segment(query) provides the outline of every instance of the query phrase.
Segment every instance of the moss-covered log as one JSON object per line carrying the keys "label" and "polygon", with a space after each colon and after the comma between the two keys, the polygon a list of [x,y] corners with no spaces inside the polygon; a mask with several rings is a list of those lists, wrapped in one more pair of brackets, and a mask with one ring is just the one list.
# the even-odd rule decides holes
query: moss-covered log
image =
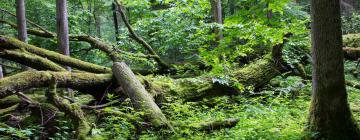
{"label": "moss-covered log", "polygon": [[61,71],[66,71],[66,69],[51,61],[47,59],[44,59],[44,58],[18,49],[14,50],[8,50],[2,49],[4,50],[0,50],[0,57],[8,60],[22,64],[35,69],[38,70],[42,70]]}
{"label": "moss-covered log", "polygon": [[230,128],[236,126],[236,125],[239,121],[239,119],[229,118],[230,119],[220,120],[212,121],[196,123],[192,124],[191,123],[188,127],[194,128],[194,129],[210,131],[215,130],[226,128]]}
{"label": "moss-covered log", "polygon": [[54,62],[65,66],[69,66],[80,70],[97,73],[111,73],[111,71],[109,68],[97,65],[92,63],[86,62],[60,54],[55,52],[40,48],[37,47],[29,44],[24,43],[14,38],[9,37],[1,35],[0,36],[0,48],[5,49],[20,49],[25,50],[29,52],[48,59]]}
{"label": "moss-covered log", "polygon": [[90,131],[90,127],[89,124],[84,116],[84,114],[79,105],[75,104],[76,103],[72,104],[67,100],[65,100],[57,96],[56,86],[57,84],[56,83],[57,79],[54,77],[51,82],[49,91],[47,95],[48,99],[57,107],[62,111],[69,115],[69,117],[73,122],[75,125],[75,131],[76,131],[75,135],[76,139],[83,140],[87,139],[88,135]]}
{"label": "moss-covered log", "polygon": [[112,81],[112,74],[104,74],[82,73],[59,72],[41,71],[28,71],[4,78],[0,80],[0,99],[14,94],[14,91],[23,91],[32,88],[43,87],[47,87],[52,78],[56,77],[59,87],[66,87],[81,91],[91,93],[89,94],[103,93],[108,85],[110,85]]}
{"label": "moss-covered log", "polygon": [[135,108],[145,113],[145,117],[156,127],[167,126],[171,127],[168,122],[165,116],[161,111],[154,101],[153,97],[148,93],[144,87],[140,82],[135,75],[130,69],[124,62],[116,62],[113,66],[113,72],[117,80],[118,84],[120,84],[124,92],[131,100],[134,105]]}
{"label": "moss-covered log", "polygon": [[344,48],[343,49],[345,53],[345,58],[353,60],[356,60],[360,58],[360,34],[346,34],[348,35],[343,35],[343,44]]}

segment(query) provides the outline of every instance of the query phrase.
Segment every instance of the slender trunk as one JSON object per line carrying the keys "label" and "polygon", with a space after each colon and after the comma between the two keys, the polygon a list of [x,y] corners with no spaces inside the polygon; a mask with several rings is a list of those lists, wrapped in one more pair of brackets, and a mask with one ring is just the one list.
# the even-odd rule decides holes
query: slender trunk
{"label": "slender trunk", "polygon": [[[57,26],[57,35],[58,47],[61,53],[67,56],[70,56],[69,43],[69,37],[68,22],[67,7],[66,8],[67,3],[66,0],[56,0],[56,8]],[[73,97],[72,91],[69,87],[67,90],[69,94],[69,97]],[[67,66],[66,65],[66,69],[69,71],[71,71],[71,67]]]}
{"label": "slender trunk", "polygon": [[[69,41],[68,26],[67,11],[66,4],[66,0],[56,0],[56,8],[57,26],[57,32],[58,46],[60,53],[64,54],[64,55],[68,56],[70,55],[69,46]],[[67,66],[68,71],[71,71],[71,68]]]}
{"label": "slender trunk", "polygon": [[[0,79],[4,77],[4,75],[3,72],[4,74],[3,70],[2,65],[0,65]],[[0,28],[0,35],[5,33],[2,32],[2,30],[3,26],[1,23]],[[4,16],[3,14],[0,18],[1,18],[2,21],[4,18]],[[0,59],[0,62],[2,62],[2,59]]]}
{"label": "slender trunk", "polygon": [[[18,39],[26,43],[27,43],[27,30],[26,23],[25,8],[25,4],[24,0],[16,0],[16,15],[17,19],[18,33]],[[28,70],[31,68],[24,66],[22,66],[22,69],[24,70]]]}
{"label": "slender trunk", "polygon": [[[219,24],[223,24],[222,15],[222,13],[221,0],[212,0],[211,4],[212,6],[212,10],[213,14],[214,22]],[[214,30],[215,35],[216,33],[217,35],[217,41],[221,40],[222,38],[223,40],[223,36],[221,30],[222,29],[216,28]]]}
{"label": "slender trunk", "polygon": [[230,16],[231,15],[235,14],[235,0],[228,0],[229,12]]}
{"label": "slender trunk", "polygon": [[342,44],[340,10],[340,0],[311,0],[312,33],[312,53],[313,69],[312,84],[313,88],[312,99],[310,109],[308,130],[315,133],[309,136],[309,139],[334,139],[351,140],[360,139],[359,130],[354,122],[353,122],[347,98],[347,94],[345,86]]}
{"label": "slender trunk", "polygon": [[116,41],[119,42],[120,41],[119,36],[119,25],[117,17],[117,8],[115,3],[112,3],[113,17],[114,24],[115,30]]}
{"label": "slender trunk", "polygon": [[93,14],[94,12],[94,17],[95,23],[96,33],[99,38],[101,38],[101,23],[102,25],[101,16],[101,9],[100,11],[99,7],[95,7],[98,5],[96,5],[95,0],[94,1],[94,10]]}
{"label": "slender trunk", "polygon": [[1,64],[0,67],[0,78],[1,80],[4,76],[3,73],[3,69]]}
{"label": "slender trunk", "polygon": [[267,5],[267,19],[270,20],[273,16],[272,8],[271,10],[269,7],[269,2]]}
{"label": "slender trunk", "polygon": [[[92,18],[90,14],[89,14],[88,19],[88,34],[91,35],[91,23],[92,19],[91,21]],[[92,12],[92,7],[91,0],[87,0],[88,8],[88,13],[93,13]]]}

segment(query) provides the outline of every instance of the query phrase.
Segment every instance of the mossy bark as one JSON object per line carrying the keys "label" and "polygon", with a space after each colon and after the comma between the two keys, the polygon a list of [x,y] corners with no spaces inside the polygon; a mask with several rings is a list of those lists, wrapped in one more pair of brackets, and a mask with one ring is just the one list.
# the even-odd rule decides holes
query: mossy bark
{"label": "mossy bark", "polygon": [[112,74],[104,74],[82,73],[59,72],[41,71],[28,71],[4,78],[0,80],[0,99],[14,94],[14,91],[23,91],[31,88],[42,87],[47,87],[52,78],[56,77],[59,87],[64,87],[86,92],[90,93],[103,93],[108,85],[110,85],[112,81]]}
{"label": "mossy bark", "polygon": [[76,133],[75,135],[76,139],[82,140],[86,140],[90,131],[91,128],[90,128],[89,124],[84,116],[84,114],[79,105],[75,104],[71,104],[68,100],[65,100],[57,96],[56,85],[57,80],[55,77],[51,82],[49,91],[47,95],[48,99],[57,107],[62,111],[69,115],[71,120],[75,123],[75,129]]}
{"label": "mossy bark", "polygon": [[37,47],[29,44],[24,43],[14,38],[9,37],[1,35],[0,36],[0,48],[5,49],[9,48],[12,49],[20,49],[25,50],[29,52],[48,59],[54,62],[65,66],[69,66],[80,70],[97,73],[111,73],[111,71],[109,68],[86,62],[60,54],[55,52],[40,48]]}
{"label": "mossy bark", "polygon": [[308,139],[321,140],[319,139],[338,140],[356,140],[360,139],[360,132],[356,124],[353,120],[349,105],[348,106],[347,92],[345,86],[344,66],[343,59],[344,58],[342,50],[342,38],[340,10],[340,5],[339,0],[311,0],[312,36],[312,60],[313,64],[312,85],[313,90],[308,122],[307,131],[309,132]]}
{"label": "mossy bark", "polygon": [[113,72],[117,80],[118,84],[120,84],[124,92],[131,100],[134,105],[135,108],[145,113],[145,117],[155,126],[158,127],[165,126],[169,126],[169,124],[165,116],[161,111],[154,101],[153,97],[146,91],[144,87],[136,77],[135,75],[130,69],[124,62],[116,62],[113,66]]}
{"label": "mossy bark", "polygon": [[190,127],[194,129],[203,130],[209,131],[222,129],[225,128],[230,128],[236,126],[236,125],[239,121],[239,119],[229,118],[230,119],[219,120],[203,122],[191,124],[184,127]]}
{"label": "mossy bark", "polygon": [[0,53],[0,57],[5,59],[19,63],[35,69],[38,70],[42,70],[61,71],[66,71],[66,69],[51,61],[42,57],[29,53],[28,52],[17,49],[15,50],[1,50]]}

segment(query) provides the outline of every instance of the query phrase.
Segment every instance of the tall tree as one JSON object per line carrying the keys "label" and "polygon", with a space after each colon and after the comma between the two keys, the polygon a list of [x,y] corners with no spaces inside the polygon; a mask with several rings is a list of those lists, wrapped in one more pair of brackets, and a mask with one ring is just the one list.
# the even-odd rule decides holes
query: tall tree
{"label": "tall tree", "polygon": [[[4,77],[2,65],[0,65],[0,79]],[[2,62],[1,58],[0,61],[1,62]]]}
{"label": "tall tree", "polygon": [[[221,0],[211,0],[211,4],[213,16],[214,22],[219,24],[223,24],[222,13],[222,11]],[[217,34],[217,40],[219,40],[223,39],[223,36],[221,32],[221,29],[217,28],[215,28],[214,31],[215,34]]]}
{"label": "tall tree", "polygon": [[348,103],[345,85],[344,70],[342,47],[342,41],[340,11],[340,0],[311,0],[311,7],[312,29],[311,35],[312,45],[313,77],[312,82],[313,89],[312,98],[310,109],[308,128],[309,132],[315,132],[313,136],[309,136],[310,139],[332,139],[336,140],[340,139],[345,140],[351,140],[360,139],[359,129],[353,120]]}
{"label": "tall tree", "polygon": [[115,28],[116,41],[119,42],[120,40],[118,36],[119,36],[119,25],[117,15],[117,7],[115,3],[113,1],[112,5],[113,15],[114,28]]}
{"label": "tall tree", "polygon": [[[66,0],[56,0],[56,9],[57,27],[57,31],[58,37],[57,35],[58,48],[61,53],[68,56],[70,55],[69,46],[69,40],[68,27],[67,10],[66,5]],[[70,71],[71,71],[71,68],[69,67],[66,68]]]}
{"label": "tall tree", "polygon": [[100,39],[101,37],[101,29],[102,21],[101,14],[102,14],[100,5],[98,3],[98,6],[95,0],[94,1],[94,8],[93,12],[95,23],[96,34]]}
{"label": "tall tree", "polygon": [[[18,39],[22,41],[27,43],[27,30],[26,23],[25,8],[25,4],[24,0],[16,0],[16,14],[17,22],[18,30],[17,28],[18,34]],[[24,66],[22,66],[23,71],[24,70],[27,70],[31,68]]]}

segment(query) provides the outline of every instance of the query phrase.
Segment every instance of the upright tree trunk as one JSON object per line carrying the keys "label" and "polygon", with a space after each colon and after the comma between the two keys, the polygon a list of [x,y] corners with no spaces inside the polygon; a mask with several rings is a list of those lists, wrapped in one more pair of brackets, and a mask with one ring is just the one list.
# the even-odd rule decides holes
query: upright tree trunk
{"label": "upright tree trunk", "polygon": [[308,128],[309,132],[314,132],[312,136],[310,133],[309,139],[332,139],[336,140],[340,139],[345,140],[351,140],[360,139],[359,131],[355,123],[353,122],[350,110],[348,105],[347,94],[345,86],[342,44],[340,10],[340,0],[311,0],[312,33],[312,47],[313,71],[312,82],[313,90],[309,118],[309,124]]}
{"label": "upright tree trunk", "polygon": [[[223,24],[222,15],[222,13],[221,0],[211,0],[212,10],[213,14],[214,22],[219,24]],[[224,38],[223,37],[221,30],[222,29],[216,28],[214,30],[215,35],[216,33],[217,35],[217,39],[218,41]]]}
{"label": "upright tree trunk", "polygon": [[[69,41],[68,26],[67,11],[66,4],[66,0],[56,0],[56,10],[57,26],[57,30],[58,48],[60,52],[61,53],[68,56],[70,55],[69,46]],[[68,71],[71,71],[71,67],[67,67]]]}
{"label": "upright tree trunk", "polygon": [[94,10],[93,10],[95,22],[96,33],[99,38],[101,38],[101,23],[102,25],[101,16],[101,11],[99,7],[96,7],[100,5],[96,5],[95,0],[94,2]]}
{"label": "upright tree trunk", "polygon": [[235,14],[235,0],[228,0],[229,12],[230,16],[231,15]]}
{"label": "upright tree trunk", "polygon": [[[57,27],[57,35],[58,47],[60,51],[63,55],[70,56],[69,43],[69,36],[68,23],[67,6],[66,8],[67,2],[66,0],[56,0],[56,9]],[[73,97],[72,90],[73,89],[68,88],[67,90],[69,94],[69,97]],[[71,71],[71,67],[67,66],[66,65],[66,69],[69,71]]]}
{"label": "upright tree trunk", "polygon": [[112,3],[113,17],[114,24],[115,30],[116,41],[119,42],[120,41],[118,35],[119,37],[119,25],[117,17],[117,8],[115,3]]}
{"label": "upright tree trunk", "polygon": [[[0,65],[0,79],[4,77],[4,75],[3,72],[4,74],[3,70],[2,65]],[[5,33],[2,32],[2,30],[3,26],[1,23],[0,28],[0,35]],[[2,21],[4,19],[3,14],[0,18],[1,18]],[[2,62],[2,59],[0,59],[0,62]]]}
{"label": "upright tree trunk", "polygon": [[270,20],[273,16],[272,8],[271,10],[269,7],[269,2],[267,5],[267,19]]}
{"label": "upright tree trunk", "polygon": [[0,78],[1,80],[4,76],[3,73],[3,69],[1,64],[0,67]]}
{"label": "upright tree trunk", "polygon": [[[27,30],[26,23],[25,8],[25,4],[24,0],[16,0],[16,14],[18,30],[18,39],[26,43],[27,43]],[[24,70],[27,70],[31,68],[24,66],[22,66],[23,71]]]}

